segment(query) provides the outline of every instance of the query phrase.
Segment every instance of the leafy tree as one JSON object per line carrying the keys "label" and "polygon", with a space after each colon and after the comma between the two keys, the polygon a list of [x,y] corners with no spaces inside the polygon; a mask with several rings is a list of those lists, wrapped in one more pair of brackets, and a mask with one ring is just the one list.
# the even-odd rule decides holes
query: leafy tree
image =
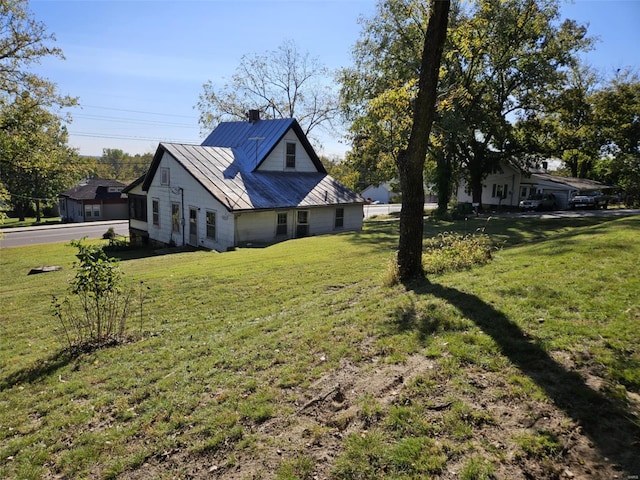
{"label": "leafy tree", "polygon": [[577,64],[567,72],[566,81],[558,85],[555,91],[550,92],[543,109],[528,112],[515,125],[516,141],[522,151],[527,152],[533,163],[538,163],[540,158],[545,159],[552,157],[562,160],[569,176],[587,178],[600,154],[602,140],[595,123],[592,94],[595,90],[598,80],[595,73],[588,67]]}
{"label": "leafy tree", "polygon": [[[576,63],[576,53],[590,45],[585,28],[570,20],[558,25],[559,9],[557,0],[482,0],[471,4],[455,3],[451,12],[450,28],[442,62],[437,116],[432,133],[430,153],[437,166],[435,170],[441,207],[446,207],[454,175],[463,174],[472,191],[474,201],[480,203],[483,180],[504,157],[526,161],[526,151],[513,127],[514,119],[545,107],[547,94],[556,90],[555,86],[563,81],[566,70]],[[355,67],[343,71],[341,76],[343,112],[351,123],[354,138],[376,121],[372,111],[373,99],[382,98],[384,92],[415,82],[417,75],[415,46],[423,25],[424,3],[418,0],[386,0],[380,3],[375,19],[365,25],[364,35],[354,49]],[[403,109],[392,102],[385,103],[397,126],[399,118],[411,116],[413,101],[410,96]],[[399,139],[408,140],[407,132],[399,132]],[[370,117],[370,122],[360,117]]]}
{"label": "leafy tree", "polygon": [[56,109],[75,105],[76,99],[58,94],[54,84],[29,72],[28,68],[45,57],[63,57],[61,50],[52,45],[56,38],[47,32],[44,24],[35,20],[29,11],[27,2],[23,0],[0,0],[0,173],[0,180],[8,194],[9,200],[24,218],[26,208],[34,201],[38,218],[40,214],[40,202],[54,197],[73,175],[74,169],[64,163],[75,155],[66,145],[67,135],[62,116],[56,113]]}
{"label": "leafy tree", "polygon": [[428,7],[424,1],[402,0],[385,0],[378,3],[377,11],[371,18],[362,20],[362,35],[353,48],[354,65],[339,72],[341,111],[346,121],[350,123],[349,132],[352,142],[352,150],[347,153],[346,161],[354,171],[358,172],[360,188],[398,178],[396,162],[399,152],[407,148],[411,127],[412,104],[415,100],[420,68],[421,50],[425,36],[426,20],[429,16]]}
{"label": "leafy tree", "polygon": [[593,102],[594,120],[601,141],[603,157],[596,165],[595,170],[599,179],[607,183],[620,186],[626,194],[625,202],[630,205],[640,205],[640,80],[637,74],[627,71],[620,73],[606,86],[593,94]]}
{"label": "leafy tree", "polygon": [[55,41],[55,36],[47,32],[44,24],[35,20],[28,10],[28,2],[24,0],[0,0],[0,96],[7,96],[14,97],[25,91],[29,91],[32,98],[37,98],[42,105],[67,104],[73,100],[56,93],[54,84],[29,72],[28,67],[39,62],[42,58],[51,56],[64,58],[61,50],[51,44]]}
{"label": "leafy tree", "polygon": [[0,132],[0,177],[10,194],[10,202],[16,210],[20,220],[24,220],[25,214],[31,206],[35,206],[37,219],[40,220],[42,203],[50,203],[62,191],[73,183],[79,173],[75,166],[76,152],[67,146],[67,131],[58,117],[40,105],[38,101],[25,92],[10,104],[0,104],[0,115],[6,128]]}
{"label": "leafy tree", "polygon": [[514,132],[512,120],[515,115],[522,117],[545,108],[548,94],[563,83],[567,69],[576,63],[576,53],[590,45],[585,28],[568,19],[558,25],[559,9],[557,0],[517,0],[506,2],[495,0],[484,0],[469,12],[463,12],[458,26],[452,36],[452,44],[457,47],[447,52],[447,66],[452,69],[455,83],[447,85],[448,93],[443,101],[463,120],[455,124],[460,128],[450,133],[455,135],[454,143],[458,145],[459,159],[474,201],[481,204],[482,182],[504,157],[527,160],[527,154]]}
{"label": "leafy tree", "polygon": [[319,61],[308,54],[299,52],[294,42],[286,41],[276,50],[262,54],[244,55],[230,82],[218,89],[210,80],[204,84],[197,106],[200,112],[200,125],[203,130],[209,131],[219,123],[226,120],[245,120],[248,111],[253,109],[260,110],[264,118],[296,118],[307,136],[317,127],[330,129],[337,115],[337,105],[335,96],[329,85],[329,72]]}
{"label": "leafy tree", "polygon": [[431,12],[424,40],[417,96],[413,112],[413,120],[407,150],[400,151],[396,162],[400,175],[400,184],[403,195],[400,219],[400,233],[398,253],[398,271],[400,280],[405,281],[424,275],[422,264],[422,249],[424,202],[424,191],[423,172],[431,128],[434,121],[439,71],[447,31],[450,2],[443,0],[431,0]]}
{"label": "leafy tree", "polygon": [[90,174],[97,177],[102,178],[117,180],[125,183],[134,180],[146,172],[151,162],[153,155],[152,153],[138,154],[132,155],[119,149],[103,149],[103,153],[101,157],[96,160],[91,168]]}

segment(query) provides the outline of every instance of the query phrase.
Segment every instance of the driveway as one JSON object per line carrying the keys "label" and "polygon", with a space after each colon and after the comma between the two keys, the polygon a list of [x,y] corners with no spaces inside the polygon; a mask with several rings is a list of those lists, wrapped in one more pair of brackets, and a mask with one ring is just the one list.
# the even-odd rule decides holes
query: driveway
{"label": "driveway", "polygon": [[614,208],[616,209],[592,210],[583,210],[579,209],[575,210],[564,210],[545,212],[522,212],[482,214],[482,216],[487,217],[489,216],[503,218],[570,218],[612,216],[623,216],[640,215],[640,209]]}

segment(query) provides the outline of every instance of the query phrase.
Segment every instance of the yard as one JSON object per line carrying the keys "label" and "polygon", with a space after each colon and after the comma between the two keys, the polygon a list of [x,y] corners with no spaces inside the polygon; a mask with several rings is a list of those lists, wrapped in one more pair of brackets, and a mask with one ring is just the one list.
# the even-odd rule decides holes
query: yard
{"label": "yard", "polygon": [[[76,252],[69,244],[1,249],[0,257],[0,478],[212,478],[339,479],[409,478],[472,479],[505,478],[636,478],[640,473],[640,314],[638,260],[640,256],[640,216],[621,218],[500,219],[426,223],[425,238],[450,231],[470,234],[483,227],[496,247],[491,264],[465,271],[433,275],[422,285],[384,287],[382,279],[397,245],[397,221],[369,221],[362,232],[287,241],[267,248],[243,249],[221,254],[201,251],[160,256],[136,252],[120,262],[132,287],[148,296],[141,311],[134,311],[127,343],[69,356],[51,308],[51,295],[64,295]],[[26,276],[31,267],[61,265],[61,271]]]}

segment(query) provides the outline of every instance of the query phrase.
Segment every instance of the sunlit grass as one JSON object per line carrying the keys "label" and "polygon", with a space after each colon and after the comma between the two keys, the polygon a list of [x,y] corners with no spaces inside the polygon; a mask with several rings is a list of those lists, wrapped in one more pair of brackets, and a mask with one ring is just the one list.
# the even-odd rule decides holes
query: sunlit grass
{"label": "sunlit grass", "polygon": [[[464,302],[474,299],[504,315],[545,352],[563,352],[577,368],[596,369],[612,385],[608,394],[620,400],[626,391],[640,392],[639,278],[635,266],[640,254],[640,217],[616,220],[482,220],[425,223],[426,239],[445,231],[469,234],[482,227],[498,249],[489,264],[459,272],[446,271],[430,279],[436,287],[467,295],[454,302],[429,290],[384,285],[384,273],[397,245],[397,222],[370,222],[363,232],[296,240],[261,249],[243,249],[222,254],[202,251],[122,260],[121,265],[127,281],[150,287],[141,318],[132,322],[137,332],[132,341],[75,357],[64,356],[51,308],[51,295],[63,295],[73,274],[76,249],[67,244],[0,249],[0,476],[4,478],[40,478],[49,476],[123,478],[148,462],[182,451],[187,458],[217,457],[219,469],[230,468],[244,452],[259,452],[270,440],[258,434],[262,425],[296,412],[311,383],[338,369],[344,359],[358,365],[396,365],[419,353],[436,366],[406,383],[395,404],[386,404],[371,395],[362,395],[331,424],[308,434],[318,440],[359,421],[368,431],[345,435],[333,472],[338,478],[380,478],[384,471],[409,477],[439,475],[450,461],[461,459],[463,478],[490,478],[495,460],[474,440],[484,427],[500,421],[491,414],[454,397],[436,401],[433,394],[444,385],[459,394],[471,395],[480,388],[469,379],[493,374],[503,381],[491,391],[503,402],[548,401],[546,391],[516,367],[502,349],[507,340],[489,335],[464,313]],[[508,439],[522,456],[546,458],[557,452],[557,433],[544,431]],[[274,478],[312,478],[313,460],[301,451],[283,461]],[[27,276],[30,267],[59,264],[61,271]]]}

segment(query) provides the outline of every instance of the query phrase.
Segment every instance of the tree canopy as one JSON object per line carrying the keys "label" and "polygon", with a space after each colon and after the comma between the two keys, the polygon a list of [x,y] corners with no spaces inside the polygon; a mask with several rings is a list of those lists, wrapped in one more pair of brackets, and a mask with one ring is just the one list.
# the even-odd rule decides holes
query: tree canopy
{"label": "tree canopy", "polygon": [[[569,20],[560,23],[558,0],[482,0],[471,4],[457,3],[453,5],[440,75],[438,111],[431,137],[430,155],[438,164],[437,170],[448,169],[443,179],[450,183],[454,172],[459,172],[467,181],[476,202],[481,200],[482,181],[501,158],[526,159],[526,153],[514,131],[513,124],[517,118],[545,107],[545,95],[564,81],[567,72],[577,61],[577,54],[591,45],[585,27]],[[356,158],[367,158],[360,152],[388,151],[408,140],[407,131],[397,127],[403,124],[399,119],[410,117],[414,103],[412,95],[405,95],[405,102],[390,102],[384,99],[399,97],[398,93],[416,81],[419,55],[415,53],[425,25],[426,11],[424,0],[384,0],[379,4],[375,19],[365,24],[361,39],[354,49],[355,67],[343,70],[341,75],[343,112],[351,122],[351,135],[355,138],[365,137],[371,139],[367,144],[355,143],[353,154]],[[381,117],[378,105],[383,105],[394,126],[377,121]],[[384,133],[375,131],[373,125],[383,129]],[[438,183],[440,191],[447,185]]]}
{"label": "tree canopy", "polygon": [[23,0],[0,0],[0,180],[3,184],[5,196],[22,217],[28,206],[35,205],[39,217],[41,203],[50,199],[73,182],[76,172],[71,162],[76,153],[67,147],[67,132],[64,124],[68,119],[60,114],[62,108],[76,105],[76,99],[58,94],[55,84],[30,72],[30,67],[46,57],[64,58],[61,50],[53,45],[55,37],[48,33],[44,24],[34,19],[29,11],[27,2]]}
{"label": "tree canopy", "polygon": [[47,80],[30,72],[28,68],[47,57],[65,58],[60,48],[54,46],[55,36],[47,32],[46,26],[42,23],[33,18],[28,8],[28,2],[24,0],[0,0],[0,96],[17,97],[22,91],[29,91],[31,97],[38,100],[42,105],[67,105],[76,102],[72,98],[59,95],[54,84]]}
{"label": "tree canopy", "polygon": [[58,194],[74,182],[79,174],[76,159],[76,152],[67,146],[67,131],[58,117],[42,106],[25,91],[12,104],[0,105],[0,115],[6,128],[0,133],[0,177],[9,194],[9,200],[16,210],[19,217],[23,221],[28,208],[35,205],[37,219],[40,219],[42,204],[51,204]]}

